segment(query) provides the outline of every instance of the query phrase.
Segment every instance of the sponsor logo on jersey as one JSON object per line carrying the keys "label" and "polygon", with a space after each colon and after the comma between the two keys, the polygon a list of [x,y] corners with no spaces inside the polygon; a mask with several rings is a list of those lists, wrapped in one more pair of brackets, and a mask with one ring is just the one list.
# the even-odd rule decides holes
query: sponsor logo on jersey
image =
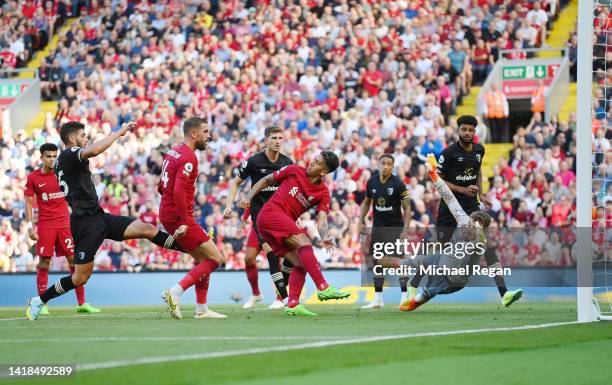
{"label": "sponsor logo on jersey", "polygon": [[63,192],[58,192],[49,194],[43,192],[41,196],[43,201],[48,201],[48,200],[64,198],[64,196],[65,196]]}
{"label": "sponsor logo on jersey", "polygon": [[377,205],[382,206],[386,206],[386,199],[381,197],[377,199]]}
{"label": "sponsor logo on jersey", "polygon": [[312,206],[310,201],[315,197],[312,197],[306,198],[299,190],[297,186],[295,186],[289,191],[289,195],[290,195],[296,198],[304,208],[308,208]]}
{"label": "sponsor logo on jersey", "polygon": [[279,186],[269,186],[261,190],[261,192],[274,192],[278,190]]}
{"label": "sponsor logo on jersey", "polygon": [[393,206],[387,206],[389,207],[381,206],[376,205],[375,208],[377,211],[382,212],[393,211]]}
{"label": "sponsor logo on jersey", "polygon": [[476,180],[478,175],[472,174],[474,170],[473,168],[468,168],[466,169],[465,170],[464,175],[460,175],[456,177],[456,180],[459,181],[469,181]]}

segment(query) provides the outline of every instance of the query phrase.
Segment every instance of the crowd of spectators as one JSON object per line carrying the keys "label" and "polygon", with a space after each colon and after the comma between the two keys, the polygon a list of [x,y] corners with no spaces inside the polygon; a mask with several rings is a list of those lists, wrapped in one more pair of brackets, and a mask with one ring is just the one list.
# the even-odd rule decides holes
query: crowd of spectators
{"label": "crowd of spectators", "polygon": [[12,69],[24,67],[32,57],[35,52],[44,48],[57,29],[62,26],[71,14],[70,7],[70,1],[62,0],[26,0],[24,1],[2,1],[0,9],[0,69]]}
{"label": "crowd of spectators", "polygon": [[[397,172],[411,190],[414,238],[428,237],[435,222],[439,197],[426,176],[423,160],[429,151],[439,155],[443,148],[456,141],[456,123],[448,118],[473,83],[482,83],[501,48],[538,46],[561,5],[555,1],[360,1],[169,1],[155,2],[106,1],[80,9],[80,14],[40,69],[44,96],[59,99],[58,115],[47,117],[44,128],[3,140],[0,150],[0,215],[4,217],[0,234],[0,268],[13,256],[13,266],[31,266],[35,259],[23,245],[30,245],[23,222],[23,185],[26,173],[39,164],[38,146],[47,141],[59,143],[57,127],[68,120],[84,121],[91,141],[101,138],[127,121],[136,121],[139,128],[90,162],[101,204],[109,212],[135,216],[157,225],[157,185],[164,151],[181,140],[180,123],[183,117],[207,114],[214,138],[200,157],[195,214],[203,228],[213,231],[219,248],[228,255],[227,270],[244,267],[243,230],[237,210],[231,219],[222,219],[229,183],[240,163],[261,148],[264,127],[277,124],[286,130],[282,151],[303,166],[321,149],[333,150],[341,157],[341,166],[327,181],[333,194],[329,230],[338,238],[338,248],[332,256],[317,247],[316,254],[324,267],[355,267],[363,258],[356,220],[365,185],[382,153],[393,153]],[[491,181],[492,210],[498,227],[540,227],[571,224],[575,192],[575,122],[543,122],[537,114],[529,126],[517,132],[508,162],[501,161]],[[105,243],[95,262],[97,270],[153,270],[186,268],[192,263],[188,256],[135,242]],[[506,265],[571,265],[572,255],[558,261],[543,257],[535,262],[519,253],[502,252]],[[315,222],[307,212],[299,223],[312,236],[316,231]],[[482,124],[477,130],[481,135],[487,130]]]}

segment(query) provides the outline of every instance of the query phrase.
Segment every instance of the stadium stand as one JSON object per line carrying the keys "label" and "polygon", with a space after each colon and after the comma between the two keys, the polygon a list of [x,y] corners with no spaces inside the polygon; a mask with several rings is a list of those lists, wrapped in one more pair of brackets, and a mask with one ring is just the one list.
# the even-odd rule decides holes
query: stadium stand
{"label": "stadium stand", "polygon": [[[357,8],[348,1],[260,2],[219,1],[93,2],[88,7],[71,7],[72,15],[79,15],[41,67],[43,97],[58,100],[58,114],[46,120],[44,126],[2,141],[0,148],[0,238],[0,267],[8,271],[26,271],[35,266],[32,254],[23,245],[32,245],[22,220],[25,173],[40,164],[37,148],[44,142],[59,143],[57,128],[68,120],[83,120],[93,141],[106,135],[126,121],[136,121],[139,129],[91,161],[102,206],[110,212],[134,215],[157,225],[157,180],[161,171],[162,153],[181,138],[179,127],[182,117],[208,113],[213,130],[213,140],[201,158],[195,211],[203,227],[214,231],[219,248],[230,257],[225,269],[244,268],[243,241],[238,235],[239,213],[229,220],[222,220],[229,182],[239,164],[260,147],[265,126],[278,125],[285,129],[284,153],[303,166],[321,149],[331,149],[341,156],[341,167],[328,182],[334,194],[329,228],[337,235],[338,248],[332,257],[317,247],[317,256],[324,267],[356,267],[362,257],[356,224],[347,219],[357,217],[366,182],[385,151],[395,155],[397,174],[410,186],[416,239],[430,237],[440,197],[425,176],[424,157],[456,141],[454,114],[471,87],[484,81],[500,49],[541,46],[564,1],[403,1],[393,2],[361,1]],[[516,133],[508,159],[500,159],[490,179],[495,227],[538,227],[571,225],[575,218],[566,215],[575,198],[575,115],[560,123],[556,117],[546,123],[536,114],[529,125]],[[95,260],[98,271],[183,269],[191,265],[190,257],[133,242],[107,242]],[[561,261],[547,259],[545,254],[532,247],[532,255],[517,255],[511,250],[499,250],[506,266],[574,264],[570,251]],[[307,213],[300,221],[305,230],[312,231],[315,223]],[[563,247],[552,239],[540,249]],[[532,238],[513,241],[521,247],[534,242]],[[560,243],[567,242],[572,236],[560,231]],[[57,259],[55,269],[66,268]]]}

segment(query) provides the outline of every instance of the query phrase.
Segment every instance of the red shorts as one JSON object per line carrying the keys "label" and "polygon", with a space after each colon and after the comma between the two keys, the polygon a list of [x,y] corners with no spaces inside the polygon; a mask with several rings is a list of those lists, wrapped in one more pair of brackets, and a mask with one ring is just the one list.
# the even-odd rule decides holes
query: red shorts
{"label": "red shorts", "polygon": [[39,225],[38,230],[38,236],[39,238],[37,242],[36,249],[37,255],[42,257],[65,256],[74,256],[74,241],[69,227],[61,228],[41,228]]}
{"label": "red shorts", "polygon": [[293,235],[306,233],[296,225],[295,221],[285,214],[280,212],[270,211],[264,209],[257,215],[257,228],[261,237],[268,243],[276,255],[283,256],[293,250],[285,244],[285,240]]}
{"label": "red shorts", "polygon": [[[188,231],[184,236],[179,239],[176,239],[176,241],[181,248],[186,251],[189,252],[195,249],[210,239],[209,235],[202,229],[200,225],[194,221],[186,224],[188,225]],[[186,223],[171,222],[167,221],[161,221],[162,224],[167,232],[172,236],[176,229],[181,225]]]}
{"label": "red shorts", "polygon": [[251,226],[251,229],[246,243],[246,247],[257,249],[261,249],[261,248],[257,234],[257,233],[254,228],[254,226]]}

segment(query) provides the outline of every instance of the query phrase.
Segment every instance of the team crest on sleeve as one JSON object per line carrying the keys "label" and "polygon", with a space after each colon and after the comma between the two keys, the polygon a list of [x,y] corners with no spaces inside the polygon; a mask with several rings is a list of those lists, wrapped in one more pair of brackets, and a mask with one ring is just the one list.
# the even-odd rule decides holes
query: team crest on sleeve
{"label": "team crest on sleeve", "polygon": [[440,155],[438,162],[440,164],[444,162],[444,155]]}
{"label": "team crest on sleeve", "polygon": [[388,195],[392,195],[394,190],[394,188],[390,187],[391,188],[387,188]]}
{"label": "team crest on sleeve", "polygon": [[479,163],[481,162],[481,156],[480,154],[476,154],[476,158]]}
{"label": "team crest on sleeve", "polygon": [[248,163],[246,160],[242,162],[240,167],[243,169],[246,169]]}
{"label": "team crest on sleeve", "polygon": [[75,152],[79,150],[79,147],[72,147],[71,150],[73,152]]}

